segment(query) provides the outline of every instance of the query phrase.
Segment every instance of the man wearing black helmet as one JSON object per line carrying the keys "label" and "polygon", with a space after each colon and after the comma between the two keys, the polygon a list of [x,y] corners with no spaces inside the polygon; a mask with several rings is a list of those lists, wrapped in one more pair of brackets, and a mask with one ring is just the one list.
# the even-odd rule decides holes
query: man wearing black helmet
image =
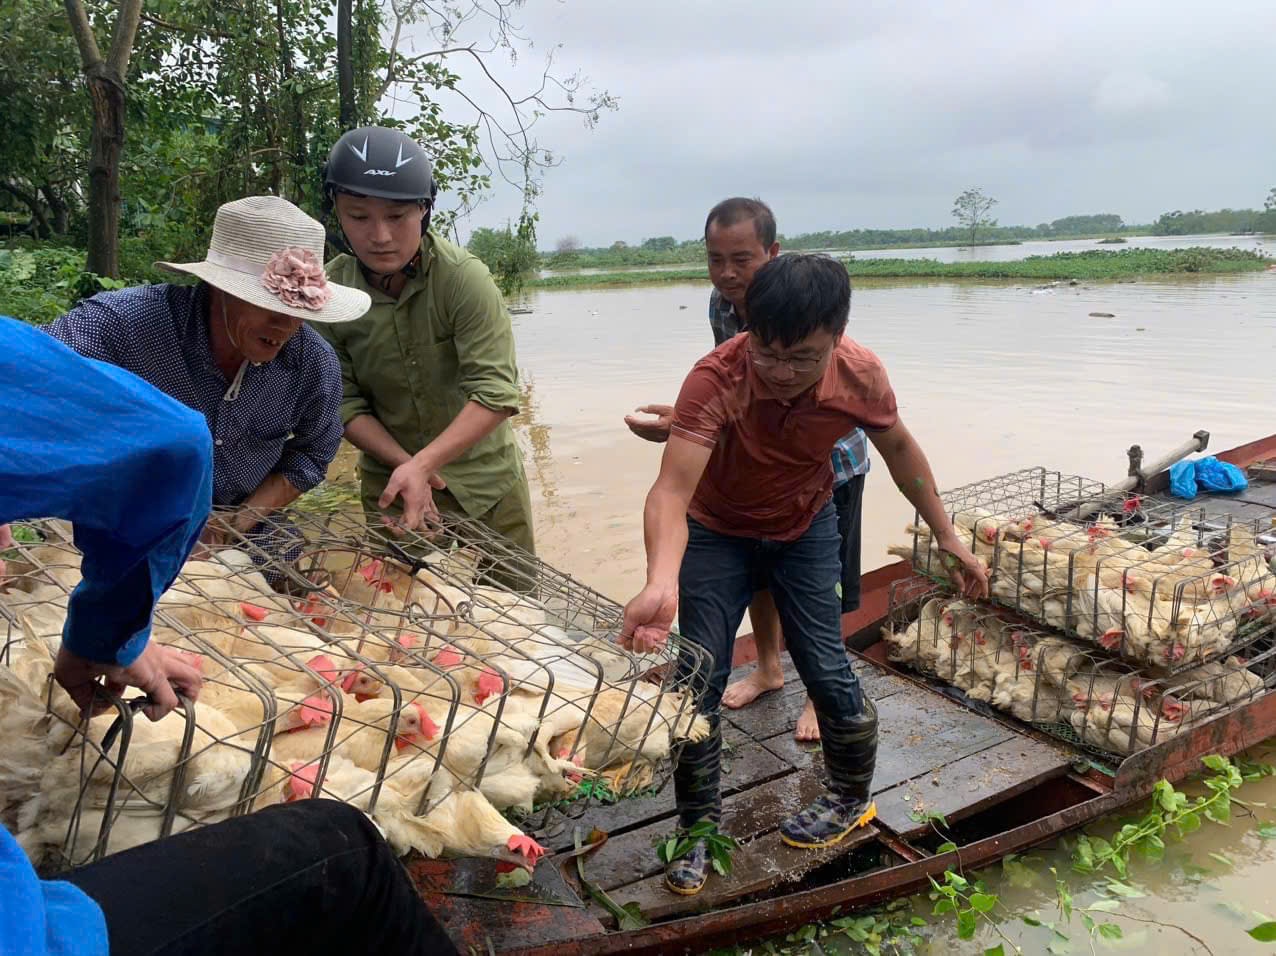
{"label": "man wearing black helmet", "polygon": [[333,147],[324,174],[325,203],[334,214],[350,254],[339,255],[326,266],[330,279],[369,292],[373,306],[361,320],[322,331],[341,361],[344,383],[342,414],[347,439],[360,449],[361,496],[367,514],[389,513],[395,523],[414,529],[441,511],[473,517],[530,552],[534,549],[529,491],[523,465],[508,419],[518,411],[517,369],[511,323],[504,299],[483,263],[463,249],[427,230],[436,189],[429,160],[419,145],[397,129],[366,127],[345,133]]}

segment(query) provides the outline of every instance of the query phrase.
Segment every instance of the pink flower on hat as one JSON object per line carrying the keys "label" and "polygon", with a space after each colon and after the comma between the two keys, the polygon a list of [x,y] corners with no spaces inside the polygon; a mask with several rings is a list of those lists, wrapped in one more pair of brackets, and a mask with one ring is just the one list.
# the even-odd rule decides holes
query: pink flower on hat
{"label": "pink flower on hat", "polygon": [[270,259],[261,277],[262,285],[279,298],[286,306],[314,311],[320,311],[332,296],[322,264],[311,250],[296,246],[291,246],[277,252]]}

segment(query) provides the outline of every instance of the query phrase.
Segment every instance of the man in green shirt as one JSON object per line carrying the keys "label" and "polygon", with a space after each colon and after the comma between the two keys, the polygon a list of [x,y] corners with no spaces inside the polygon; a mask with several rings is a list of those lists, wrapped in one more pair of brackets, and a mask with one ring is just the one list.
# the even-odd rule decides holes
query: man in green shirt
{"label": "man in green shirt", "polygon": [[340,359],[345,392],[341,409],[346,438],[360,450],[361,495],[365,512],[374,520],[388,514],[392,523],[414,530],[443,512],[473,517],[529,552],[534,551],[530,496],[521,457],[508,419],[518,411],[519,396],[513,332],[504,300],[484,264],[462,248],[427,231],[436,189],[429,160],[420,146],[398,130],[368,126],[344,134],[334,146],[325,169],[324,191],[353,255],[339,255],[326,266],[330,279],[369,293],[373,306],[360,320],[321,331]]}

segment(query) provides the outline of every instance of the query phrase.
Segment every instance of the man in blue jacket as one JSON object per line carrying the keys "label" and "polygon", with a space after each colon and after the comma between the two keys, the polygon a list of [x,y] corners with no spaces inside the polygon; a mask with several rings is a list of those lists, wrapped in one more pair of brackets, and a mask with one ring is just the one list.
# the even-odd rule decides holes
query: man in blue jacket
{"label": "man in blue jacket", "polygon": [[[212,440],[204,418],[123,369],[85,358],[33,328],[0,315],[0,548],[12,543],[6,523],[24,517],[59,517],[73,522],[84,578],[72,594],[54,676],[86,712],[101,708],[100,680],[116,695],[133,686],[147,694],[146,716],[156,721],[179,705],[175,690],[194,700],[200,689],[200,674],[175,653],[149,641],[153,605],[175,578],[201,533],[211,506]],[[213,953],[456,952],[424,905],[385,841],[362,812],[336,801],[310,800],[277,807],[127,850],[53,880],[41,882],[12,836],[0,827],[0,954]]]}

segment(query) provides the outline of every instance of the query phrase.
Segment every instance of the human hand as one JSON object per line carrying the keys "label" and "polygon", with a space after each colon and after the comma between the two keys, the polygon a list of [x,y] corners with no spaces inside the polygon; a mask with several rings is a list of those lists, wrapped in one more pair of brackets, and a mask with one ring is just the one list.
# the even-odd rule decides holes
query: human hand
{"label": "human hand", "polygon": [[395,468],[378,502],[380,509],[386,509],[400,496],[403,500],[403,515],[397,519],[383,519],[387,525],[397,532],[417,529],[425,522],[438,523],[439,513],[433,501],[432,490],[446,488],[446,483],[440,475],[424,468],[413,458]]}
{"label": "human hand", "polygon": [[964,596],[972,598],[986,598],[989,594],[989,573],[986,565],[969,550],[955,534],[937,541],[942,557],[945,570],[954,584]]}
{"label": "human hand", "polygon": [[677,610],[678,592],[676,585],[671,587],[649,584],[625,606],[621,634],[618,641],[621,646],[636,653],[643,654],[660,649],[666,642]]}
{"label": "human hand", "polygon": [[90,661],[71,652],[64,646],[59,651],[54,668],[54,677],[79,707],[83,716],[90,717],[110,709],[110,705],[96,692],[99,687],[98,678],[105,677],[105,690],[109,695],[120,696],[128,686],[144,691],[150,701],[142,710],[150,720],[157,721],[178,706],[177,692],[194,701],[203,683],[198,666],[191,658],[163,645],[148,643],[139,657],[131,664],[125,667]]}
{"label": "human hand", "polygon": [[645,405],[636,409],[637,413],[657,416],[655,421],[638,418],[634,415],[627,415],[624,420],[626,424],[633,433],[639,437],[652,442],[662,443],[668,440],[670,434],[672,418],[674,410],[673,406],[667,405]]}
{"label": "human hand", "polygon": [[[11,530],[10,525],[6,524],[0,524],[0,552],[14,547],[15,543]],[[4,577],[6,573],[6,561],[0,556],[0,578]]]}

